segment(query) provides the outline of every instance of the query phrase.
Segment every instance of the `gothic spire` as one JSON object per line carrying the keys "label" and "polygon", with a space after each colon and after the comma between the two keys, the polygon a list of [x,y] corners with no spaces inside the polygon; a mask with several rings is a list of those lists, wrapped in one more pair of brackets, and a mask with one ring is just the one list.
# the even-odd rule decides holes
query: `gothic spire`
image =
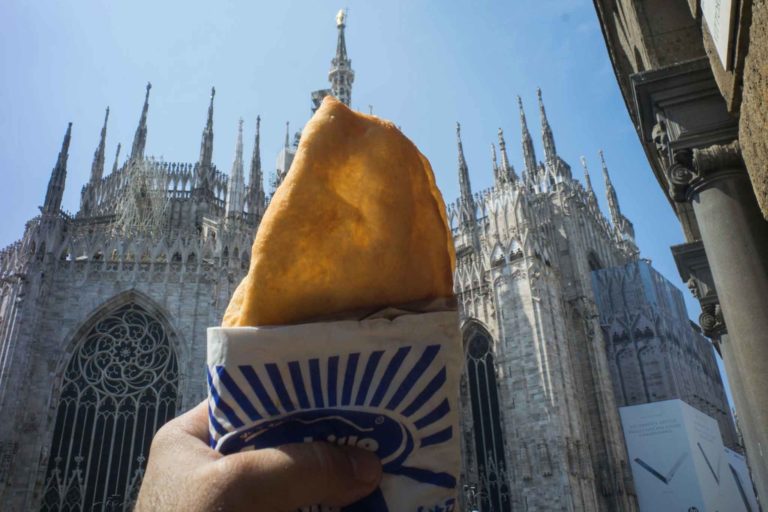
{"label": "gothic spire", "polygon": [[506,143],[504,137],[502,128],[498,128],[498,134],[499,146],[501,157],[501,161],[500,176],[502,177],[502,181],[512,183],[517,180],[517,177],[513,167],[509,162],[506,149]]}
{"label": "gothic spire", "polygon": [[542,97],[541,89],[538,87],[537,92],[540,114],[541,119],[542,135],[545,159],[548,162],[554,161],[556,157],[556,151],[553,133],[548,121]]}
{"label": "gothic spire", "polygon": [[619,204],[616,192],[612,184],[604,156],[603,150],[599,151],[601,160],[603,176],[605,182],[606,194],[612,223],[620,232],[634,239],[634,232],[632,224],[627,218],[623,216],[620,210]]}
{"label": "gothic spire", "polygon": [[456,125],[458,156],[458,168],[460,189],[461,197],[460,201],[461,205],[461,218],[462,224],[467,225],[475,223],[475,209],[470,180],[469,175],[468,167],[465,159],[461,137],[461,128],[458,121]]}
{"label": "gothic spire", "polygon": [[585,187],[588,193],[590,193],[594,195],[594,191],[592,185],[589,172],[587,165],[586,158],[581,155],[580,160],[583,168],[585,181]]}
{"label": "gothic spire", "polygon": [[500,180],[498,163],[497,158],[496,147],[494,143],[491,143],[491,152],[492,166],[494,177],[497,182]]}
{"label": "gothic spire", "polygon": [[607,199],[610,211],[612,221],[618,228],[621,214],[616,193],[611,181],[605,160],[603,150],[600,150],[599,153],[601,160],[603,177],[604,179]]}
{"label": "gothic spire", "polygon": [[64,137],[61,149],[56,162],[55,166],[52,171],[48,186],[42,211],[45,214],[50,214],[55,215],[60,212],[66,178],[67,170],[68,153],[71,137],[71,131],[72,123],[70,122]]}
{"label": "gothic spire", "polygon": [[112,169],[112,173],[114,173],[118,170],[118,166],[119,156],[121,148],[121,144],[119,143],[118,142],[115,157]]}
{"label": "gothic spire", "polygon": [[144,103],[140,119],[139,125],[136,130],[132,147],[130,158],[130,160],[139,160],[143,159],[146,142],[147,132],[147,126],[148,100],[151,87],[151,83],[147,82],[146,91]]}
{"label": "gothic spire", "polygon": [[212,86],[206,124],[202,134],[201,146],[197,172],[197,188],[206,189],[210,188],[209,177],[212,171],[213,133],[213,115],[214,107],[215,87]]}
{"label": "gothic spire", "polygon": [[263,183],[263,176],[261,167],[260,150],[260,116],[257,116],[256,123],[256,132],[253,153],[251,161],[249,180],[246,196],[247,211],[250,213],[260,217],[263,212],[265,197]]}
{"label": "gothic spire", "polygon": [[225,216],[227,217],[242,213],[243,207],[245,190],[244,177],[243,152],[243,119],[239,119],[238,136],[236,146],[236,152],[230,175],[225,206]]}
{"label": "gothic spire", "polygon": [[586,158],[582,155],[580,159],[583,168],[585,181],[585,186],[589,201],[596,203],[596,198],[594,190],[591,181],[589,171],[587,165]]}
{"label": "gothic spire", "polygon": [[351,60],[348,58],[345,39],[346,11],[342,9],[337,14],[336,21],[338,32],[336,54],[332,60],[332,64],[329,74],[329,81],[331,84],[331,94],[349,107],[351,100],[351,91],[354,80],[354,72],[351,67]]}
{"label": "gothic spire", "polygon": [[517,97],[520,115],[522,135],[522,145],[525,168],[525,172],[528,179],[532,179],[536,172],[537,166],[536,161],[536,157],[531,135],[528,129],[524,110],[521,98]]}
{"label": "gothic spire", "polygon": [[104,121],[100,134],[100,140],[94,155],[91,172],[90,183],[95,185],[103,176],[105,161],[105,144],[107,128],[107,123],[109,115],[109,106],[106,110]]}

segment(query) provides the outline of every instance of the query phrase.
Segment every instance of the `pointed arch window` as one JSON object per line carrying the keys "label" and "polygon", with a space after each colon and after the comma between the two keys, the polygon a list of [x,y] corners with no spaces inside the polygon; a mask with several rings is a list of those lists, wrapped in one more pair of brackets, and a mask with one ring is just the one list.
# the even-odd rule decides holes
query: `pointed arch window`
{"label": "pointed arch window", "polygon": [[511,507],[499,403],[497,382],[492,349],[492,339],[488,332],[475,324],[465,331],[468,390],[472,415],[473,433],[479,484],[477,496],[481,511],[504,512],[511,512]]}
{"label": "pointed arch window", "polygon": [[169,339],[169,328],[141,306],[132,302],[115,309],[93,324],[78,344],[65,370],[58,406],[41,505],[41,511],[99,511],[132,510],[143,475],[152,437],[161,426],[175,415],[178,403],[178,363]]}

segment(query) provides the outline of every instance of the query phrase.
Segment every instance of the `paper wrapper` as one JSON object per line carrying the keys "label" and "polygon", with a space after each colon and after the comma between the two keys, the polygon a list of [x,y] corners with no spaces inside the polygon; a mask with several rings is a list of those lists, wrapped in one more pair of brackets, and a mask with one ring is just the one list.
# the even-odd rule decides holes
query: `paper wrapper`
{"label": "paper wrapper", "polygon": [[382,461],[384,473],[380,488],[364,500],[342,510],[353,512],[422,512],[455,510],[460,459],[457,400],[461,353],[456,310],[413,314],[389,309],[374,318],[273,327],[208,328],[208,378],[211,445],[223,454],[300,442],[321,441],[364,448],[376,453]]}

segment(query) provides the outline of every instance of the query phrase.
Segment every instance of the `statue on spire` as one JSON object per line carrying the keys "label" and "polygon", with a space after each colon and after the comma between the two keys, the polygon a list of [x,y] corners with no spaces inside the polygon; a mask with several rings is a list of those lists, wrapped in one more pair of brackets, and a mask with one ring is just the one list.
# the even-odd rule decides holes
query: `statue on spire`
{"label": "statue on spire", "polygon": [[[332,65],[328,76],[331,87],[331,94],[344,104],[350,107],[352,85],[354,81],[354,72],[351,67],[351,60],[347,57],[346,41],[345,43],[346,12],[342,9],[337,13],[336,20],[338,32],[336,53],[332,61]],[[313,103],[318,100],[313,93]]]}

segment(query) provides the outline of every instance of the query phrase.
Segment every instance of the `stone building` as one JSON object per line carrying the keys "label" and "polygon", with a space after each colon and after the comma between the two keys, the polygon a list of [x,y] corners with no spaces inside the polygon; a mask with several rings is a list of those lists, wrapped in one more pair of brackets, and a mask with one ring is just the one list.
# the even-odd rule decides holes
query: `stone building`
{"label": "stone building", "polygon": [[[252,240],[267,204],[260,156],[260,118],[256,119],[255,136],[247,186],[243,150],[243,123],[241,119],[234,160],[228,177],[213,165],[214,88],[211,95],[197,162],[163,162],[145,155],[150,89],[149,83],[129,157],[121,163],[119,143],[111,171],[105,175],[108,108],[88,181],[82,189],[80,207],[76,214],[61,210],[72,127],[70,123],[48,185],[40,215],[27,222],[21,240],[0,251],[0,437],[0,500],[3,510],[129,510],[139,488],[152,435],[165,421],[205,399],[206,327],[219,324],[232,293],[248,270]],[[331,69],[331,88],[326,93],[350,99],[353,74],[346,52],[343,15],[339,15],[337,54]],[[279,184],[290,166],[295,150],[287,139],[279,154],[275,184]]]}
{"label": "stone building", "polygon": [[258,127],[247,188],[244,183],[242,121],[232,170],[228,178],[213,165],[213,92],[202,139],[200,157],[196,163],[164,163],[145,156],[150,85],[129,157],[121,166],[116,159],[110,174],[104,176],[106,120],[94,158],[89,182],[83,187],[79,212],[72,214],[61,210],[71,132],[70,123],[39,216],[27,222],[22,239],[0,253],[0,345],[2,352],[0,403],[3,412],[0,479],[0,497],[5,510],[64,509],[111,510],[135,499],[152,435],[165,421],[204,399],[205,328],[219,323],[232,292],[248,268],[252,238],[265,206],[260,164]]}
{"label": "stone building", "polygon": [[500,511],[600,510],[628,511],[637,509],[611,378],[611,374],[590,277],[591,270],[624,265],[637,259],[632,224],[623,216],[603,158],[603,170],[612,220],[608,221],[599,209],[585,164],[585,186],[572,177],[571,168],[560,156],[538,91],[545,162],[537,160],[521,102],[520,106],[524,168],[519,176],[508,159],[503,132],[498,133],[499,160],[492,146],[493,188],[473,195],[458,126],[459,182],[462,196],[448,208],[457,254],[455,288],[459,302],[467,365],[462,383],[464,482],[465,510]]}
{"label": "stone building", "polygon": [[718,344],[726,367],[747,455],[759,497],[768,499],[768,317],[768,175],[768,146],[766,142],[768,82],[768,5],[764,0],[670,0],[662,2],[647,0],[593,0],[618,83],[656,180],[667,194],[681,224],[687,242],[672,248],[681,277],[702,306],[699,322],[704,333]]}
{"label": "stone building", "polygon": [[733,450],[741,450],[735,427],[711,343],[691,325],[681,292],[651,266],[648,260],[639,260],[617,267],[592,271],[592,282],[601,324],[607,344],[607,355],[618,407],[629,406],[679,398],[700,411],[717,420],[724,445]]}

